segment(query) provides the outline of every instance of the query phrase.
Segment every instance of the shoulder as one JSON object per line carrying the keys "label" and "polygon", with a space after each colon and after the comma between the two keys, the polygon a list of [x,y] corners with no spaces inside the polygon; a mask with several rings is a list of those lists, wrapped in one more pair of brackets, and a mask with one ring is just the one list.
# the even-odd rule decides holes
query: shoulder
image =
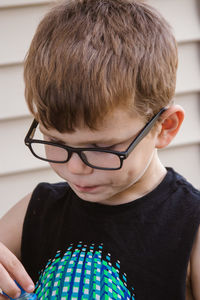
{"label": "shoulder", "polygon": [[27,195],[10,209],[0,220],[0,241],[8,248],[19,258],[20,258],[21,239],[22,235],[23,224],[27,209],[28,206],[31,198],[31,193]]}
{"label": "shoulder", "polygon": [[183,230],[184,227],[185,240],[187,235],[187,237],[190,241],[190,247],[192,247],[197,232],[200,224],[200,191],[198,190],[182,176],[172,170],[168,170],[171,174],[171,179],[169,187],[170,193],[169,191],[168,205],[169,209],[172,214],[176,219],[180,227],[179,230]]}
{"label": "shoulder", "polygon": [[190,260],[190,278],[192,294],[193,294],[195,300],[200,300],[200,227],[199,227],[197,232],[193,246],[191,253]]}
{"label": "shoulder", "polygon": [[66,192],[70,190],[70,189],[69,185],[65,182],[54,183],[40,182],[36,187],[33,192],[33,197],[35,197],[37,195],[51,195],[55,197],[62,197]]}
{"label": "shoulder", "polygon": [[200,300],[200,191],[198,190],[181,175],[173,171],[174,173],[174,197],[179,197],[180,209],[180,219],[183,212],[183,207],[185,212],[186,218],[187,228],[187,232],[189,232],[191,241],[190,258],[188,266],[187,274],[186,289],[186,295],[187,293],[186,299],[191,299]]}
{"label": "shoulder", "polygon": [[183,199],[186,201],[196,203],[197,206],[200,206],[200,191],[196,188],[181,175],[173,170],[174,169],[169,168],[168,171],[169,174],[170,172],[171,180],[171,187],[172,195],[173,197],[173,193],[178,199]]}
{"label": "shoulder", "polygon": [[53,184],[45,182],[40,182],[33,191],[32,196],[30,200],[30,205],[31,207],[33,205],[37,207],[38,205],[41,206],[49,205],[54,202],[58,202],[59,199],[67,198],[68,193],[70,193],[72,192],[70,187],[69,186],[66,182],[53,183]]}
{"label": "shoulder", "polygon": [[[27,210],[24,224],[26,225],[32,223],[32,222],[41,224],[43,219],[44,221],[54,216],[64,209],[64,208],[68,203],[73,193],[69,186],[66,182],[52,183],[42,182],[37,185],[32,194]],[[42,219],[41,218],[42,215]]]}

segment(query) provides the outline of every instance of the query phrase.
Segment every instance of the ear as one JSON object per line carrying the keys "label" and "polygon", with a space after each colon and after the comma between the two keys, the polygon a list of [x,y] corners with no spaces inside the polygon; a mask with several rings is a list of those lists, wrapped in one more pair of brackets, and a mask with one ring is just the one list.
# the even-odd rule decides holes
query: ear
{"label": "ear", "polygon": [[182,123],[184,119],[184,111],[182,107],[178,105],[172,105],[163,113],[161,117],[162,119],[159,128],[159,130],[156,141],[156,147],[159,148],[163,148],[167,146],[172,140],[178,132]]}

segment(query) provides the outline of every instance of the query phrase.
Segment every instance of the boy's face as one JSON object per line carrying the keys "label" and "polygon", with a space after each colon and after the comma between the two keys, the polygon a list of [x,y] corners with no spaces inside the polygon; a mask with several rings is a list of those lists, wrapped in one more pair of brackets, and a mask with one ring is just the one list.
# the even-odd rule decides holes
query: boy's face
{"label": "boy's face", "polygon": [[[128,202],[140,197],[154,188],[159,182],[163,174],[163,168],[158,159],[155,147],[157,131],[152,129],[149,134],[142,140],[125,160],[121,169],[112,171],[94,169],[88,166],[79,158],[78,154],[74,153],[68,162],[63,164],[51,163],[51,166],[58,175],[68,182],[69,185],[80,198],[87,201],[113,205],[114,204],[119,204]],[[101,127],[97,130],[93,131],[86,127],[79,128],[73,133],[61,133],[53,129],[48,130],[41,126],[39,127],[44,135],[44,139],[64,144],[73,147],[108,147],[113,146],[109,149],[120,151],[125,151],[133,139],[138,134],[145,124],[143,120],[135,114],[130,115],[127,111],[121,109],[117,109],[105,119]]]}

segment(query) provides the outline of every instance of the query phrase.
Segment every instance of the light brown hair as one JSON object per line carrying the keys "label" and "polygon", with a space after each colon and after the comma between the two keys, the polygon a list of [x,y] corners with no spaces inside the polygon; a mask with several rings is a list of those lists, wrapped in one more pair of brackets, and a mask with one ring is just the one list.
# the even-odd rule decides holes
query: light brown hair
{"label": "light brown hair", "polygon": [[163,17],[153,8],[139,0],[66,0],[52,9],[43,19],[39,25],[31,44],[25,63],[24,75],[25,81],[25,96],[30,110],[36,118],[42,122],[45,127],[53,127],[61,132],[74,130],[82,122],[91,129],[95,129],[107,114],[111,112],[115,107],[122,107],[130,112],[134,109],[142,116],[148,119],[162,108],[170,103],[175,91],[177,63],[177,46],[170,27]]}

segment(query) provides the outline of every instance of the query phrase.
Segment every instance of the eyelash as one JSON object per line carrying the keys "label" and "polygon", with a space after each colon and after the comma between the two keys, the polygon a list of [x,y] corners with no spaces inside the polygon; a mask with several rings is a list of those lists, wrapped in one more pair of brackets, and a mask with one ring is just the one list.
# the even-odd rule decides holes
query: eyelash
{"label": "eyelash", "polygon": [[117,146],[115,145],[107,146],[101,147],[103,146],[99,146],[96,144],[91,145],[96,148],[100,148],[101,150],[101,148],[109,150],[113,149],[113,148]]}
{"label": "eyelash", "polygon": [[[109,146],[100,146],[96,144],[92,144],[92,147],[97,148],[111,150],[117,146],[116,144]],[[61,144],[63,143],[58,142],[58,141],[53,139],[49,137],[47,137],[48,140],[53,143]]]}
{"label": "eyelash", "polygon": [[46,137],[46,140],[53,143],[62,144],[58,141],[53,139],[54,138]]}

